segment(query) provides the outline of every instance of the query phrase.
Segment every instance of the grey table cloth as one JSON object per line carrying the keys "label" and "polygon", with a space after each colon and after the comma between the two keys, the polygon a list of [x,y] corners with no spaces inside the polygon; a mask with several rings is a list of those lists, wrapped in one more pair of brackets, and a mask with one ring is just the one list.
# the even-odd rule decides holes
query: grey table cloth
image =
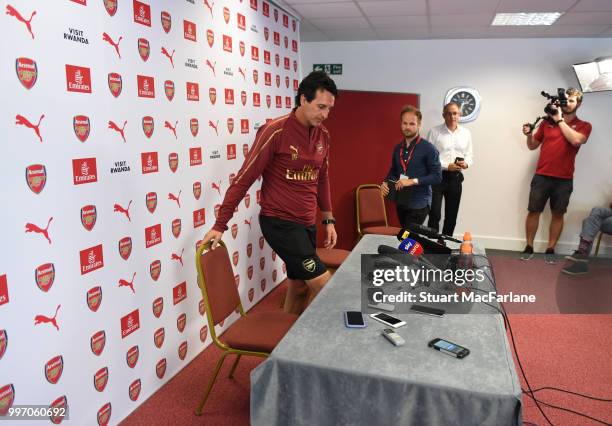
{"label": "grey table cloth", "polygon": [[[386,326],[368,317],[367,329],[349,329],[344,326],[343,311],[360,309],[361,253],[375,253],[379,244],[397,245],[394,237],[365,235],[330,281],[268,358],[251,373],[251,424],[256,425],[521,425],[521,390],[500,314],[468,314],[446,315],[441,318],[413,314],[396,315],[408,323],[395,331],[407,341],[403,347],[394,347],[379,334]],[[428,347],[427,342],[436,337],[444,338],[469,348],[472,354],[463,359],[456,359]]]}

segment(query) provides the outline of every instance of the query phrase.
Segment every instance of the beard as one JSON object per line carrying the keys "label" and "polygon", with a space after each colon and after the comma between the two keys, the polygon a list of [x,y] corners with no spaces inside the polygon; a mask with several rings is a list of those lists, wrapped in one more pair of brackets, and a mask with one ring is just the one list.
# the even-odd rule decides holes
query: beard
{"label": "beard", "polygon": [[408,130],[404,131],[403,130],[404,137],[408,140],[412,139],[413,138],[418,134],[418,131],[412,132]]}

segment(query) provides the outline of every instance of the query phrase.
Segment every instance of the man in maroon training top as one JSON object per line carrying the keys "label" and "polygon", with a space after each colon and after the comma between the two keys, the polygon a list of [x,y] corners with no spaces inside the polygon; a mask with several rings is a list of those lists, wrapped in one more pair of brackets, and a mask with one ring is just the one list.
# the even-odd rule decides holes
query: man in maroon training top
{"label": "man in maroon training top", "polygon": [[252,148],[232,184],[227,190],[215,224],[204,236],[204,241],[213,241],[212,248],[217,246],[236,207],[257,177],[262,176],[260,225],[265,239],[286,264],[289,282],[284,308],[286,312],[299,314],[329,280],[330,275],[325,266],[316,254],[316,214],[317,204],[321,211],[326,234],[324,248],[333,248],[337,241],[329,189],[328,167],[330,136],[323,124],[333,106],[338,92],[334,81],[323,72],[312,72],[300,83],[296,97],[296,106],[290,114],[276,119],[262,126],[258,131]]}

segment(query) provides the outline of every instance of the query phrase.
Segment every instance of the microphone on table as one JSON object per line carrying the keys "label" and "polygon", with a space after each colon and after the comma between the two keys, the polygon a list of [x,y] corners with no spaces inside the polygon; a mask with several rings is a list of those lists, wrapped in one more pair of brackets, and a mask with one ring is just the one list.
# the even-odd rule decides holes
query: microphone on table
{"label": "microphone on table", "polygon": [[[422,253],[422,248],[416,241],[412,240],[412,242],[401,242],[405,245],[400,244],[400,247],[404,247],[404,249],[400,249],[385,245],[378,245],[378,253],[385,255],[395,255],[402,254],[396,260],[407,266],[422,266],[429,269],[439,270],[439,268],[423,257],[419,257],[420,253]],[[410,253],[411,250],[415,253],[419,253],[419,255]]]}
{"label": "microphone on table", "polygon": [[429,238],[436,239],[441,239],[459,243],[463,242],[458,239],[440,233],[436,230],[432,228],[421,225],[420,224],[410,223],[406,228],[414,233],[422,235]]}
{"label": "microphone on table", "polygon": [[416,233],[411,231],[409,228],[402,228],[397,235],[397,239],[401,242],[409,238],[410,238],[419,243],[422,247],[424,253],[429,254],[442,254],[447,255],[451,254],[452,250],[444,245],[440,244]]}

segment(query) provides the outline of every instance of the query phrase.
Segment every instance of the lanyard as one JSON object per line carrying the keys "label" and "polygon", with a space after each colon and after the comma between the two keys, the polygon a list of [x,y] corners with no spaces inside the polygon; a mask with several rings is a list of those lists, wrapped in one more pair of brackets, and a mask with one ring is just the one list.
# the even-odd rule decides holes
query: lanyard
{"label": "lanyard", "polygon": [[418,136],[412,148],[409,153],[407,160],[404,160],[405,155],[408,148],[409,147],[403,147],[400,151],[400,161],[405,175],[407,172],[407,168],[412,158],[415,149],[418,144],[421,140],[421,136]]}

